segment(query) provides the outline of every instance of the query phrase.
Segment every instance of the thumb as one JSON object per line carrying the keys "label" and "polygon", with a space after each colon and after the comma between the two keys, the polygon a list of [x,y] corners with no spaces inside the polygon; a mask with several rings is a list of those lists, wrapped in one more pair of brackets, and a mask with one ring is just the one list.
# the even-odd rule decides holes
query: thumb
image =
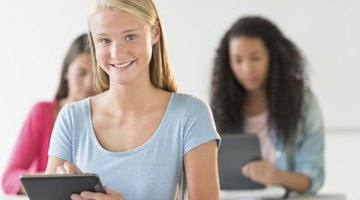
{"label": "thumb", "polygon": [[111,190],[111,189],[106,186],[104,186],[104,188],[106,192],[106,194],[107,194],[111,195],[115,193]]}
{"label": "thumb", "polygon": [[116,192],[112,190],[106,186],[104,186],[104,188],[106,192],[106,194],[114,196],[118,196],[122,199],[124,199],[124,198],[121,194]]}
{"label": "thumb", "polygon": [[248,165],[244,165],[241,169],[241,170],[243,174],[243,175],[247,176],[248,170]]}

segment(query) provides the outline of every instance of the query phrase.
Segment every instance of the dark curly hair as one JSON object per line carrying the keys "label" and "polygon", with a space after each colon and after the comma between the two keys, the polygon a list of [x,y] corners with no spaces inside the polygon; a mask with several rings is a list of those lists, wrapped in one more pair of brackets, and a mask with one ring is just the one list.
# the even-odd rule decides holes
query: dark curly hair
{"label": "dark curly hair", "polygon": [[275,128],[279,137],[285,142],[294,137],[301,114],[303,100],[307,76],[305,70],[305,61],[299,49],[288,39],[287,39],[275,25],[266,19],[259,17],[250,16],[239,19],[226,33],[222,39],[216,53],[212,77],[211,100],[211,106],[219,133],[230,133],[242,131],[244,125],[243,106],[246,94],[247,93],[245,89],[236,78],[231,69],[229,59],[229,39],[243,36],[259,38],[263,41],[268,50],[270,58],[269,67],[269,73],[266,82],[266,87],[267,105],[269,113],[268,123],[271,128]]}

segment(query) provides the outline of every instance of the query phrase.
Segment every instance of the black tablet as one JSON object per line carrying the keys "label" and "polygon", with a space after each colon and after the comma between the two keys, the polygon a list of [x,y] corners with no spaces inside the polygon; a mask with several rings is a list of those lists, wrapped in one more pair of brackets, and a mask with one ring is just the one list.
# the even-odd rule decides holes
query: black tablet
{"label": "black tablet", "polygon": [[249,178],[244,176],[241,171],[241,168],[250,161],[259,160],[261,159],[261,156],[259,140],[256,135],[253,135],[237,133],[238,134],[222,134],[221,137],[222,139],[218,154],[218,162],[221,190],[242,190],[257,189],[264,188],[264,185],[253,181]]}
{"label": "black tablet", "polygon": [[30,200],[69,200],[72,194],[76,193],[79,194],[83,191],[100,192],[106,193],[97,174],[83,173],[85,174],[61,175],[24,175],[19,177],[23,185]]}

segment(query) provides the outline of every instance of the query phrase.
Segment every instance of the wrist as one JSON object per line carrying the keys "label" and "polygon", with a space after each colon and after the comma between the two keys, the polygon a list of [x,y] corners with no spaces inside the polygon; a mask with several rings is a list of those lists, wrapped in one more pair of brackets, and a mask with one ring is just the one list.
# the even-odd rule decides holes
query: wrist
{"label": "wrist", "polygon": [[274,183],[276,185],[283,185],[284,174],[285,172],[281,170],[276,170],[274,180],[273,184]]}

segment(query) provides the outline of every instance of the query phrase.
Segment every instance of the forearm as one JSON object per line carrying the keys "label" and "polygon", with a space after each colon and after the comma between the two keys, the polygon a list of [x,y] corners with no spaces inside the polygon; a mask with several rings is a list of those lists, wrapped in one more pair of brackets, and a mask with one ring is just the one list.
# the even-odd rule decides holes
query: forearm
{"label": "forearm", "polygon": [[26,194],[26,192],[23,186],[22,185],[18,194]]}
{"label": "forearm", "polygon": [[8,168],[4,173],[2,179],[2,186],[4,193],[14,195],[19,193],[21,187],[21,183],[19,179],[19,176],[27,173],[27,171],[23,169]]}
{"label": "forearm", "polygon": [[62,159],[61,159],[54,156],[49,156],[49,157],[46,169],[45,174],[55,174],[57,170],[58,165],[59,166],[61,166],[67,161]]}
{"label": "forearm", "polygon": [[29,173],[29,171],[25,169],[12,169],[10,170],[5,172],[3,176],[2,184],[4,192],[7,194],[15,195],[16,194],[26,194],[26,192],[22,185],[20,180],[19,179],[20,176],[23,175],[32,175],[43,174],[43,172]]}
{"label": "forearm", "polygon": [[288,189],[292,191],[299,192],[305,192],[309,189],[311,182],[310,184],[310,179],[306,176],[302,174],[294,172],[282,171],[278,171],[277,177],[275,181],[275,184],[283,186]]}

